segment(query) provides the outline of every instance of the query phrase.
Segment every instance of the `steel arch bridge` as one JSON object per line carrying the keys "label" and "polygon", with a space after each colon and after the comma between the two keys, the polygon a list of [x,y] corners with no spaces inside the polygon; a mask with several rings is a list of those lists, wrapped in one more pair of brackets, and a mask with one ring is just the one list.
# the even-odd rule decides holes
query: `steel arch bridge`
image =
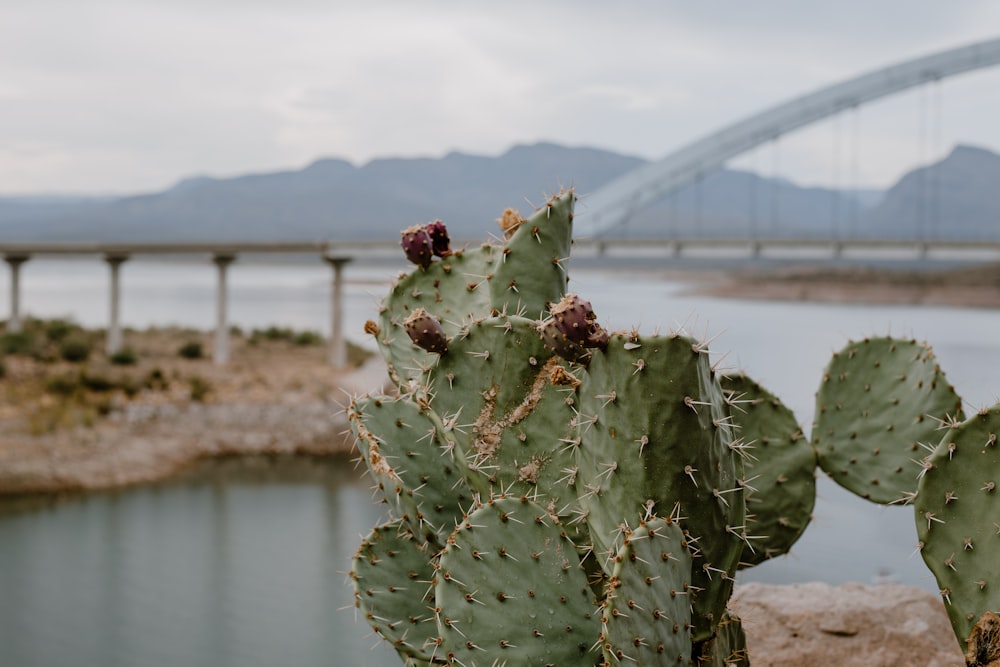
{"label": "steel arch bridge", "polygon": [[1000,38],[995,38],[888,66],[798,97],[745,118],[693,142],[659,160],[628,172],[585,197],[575,230],[577,237],[595,236],[626,222],[634,213],[697,179],[729,159],[789,132],[853,107],[926,83],[974,70],[1000,64]]}

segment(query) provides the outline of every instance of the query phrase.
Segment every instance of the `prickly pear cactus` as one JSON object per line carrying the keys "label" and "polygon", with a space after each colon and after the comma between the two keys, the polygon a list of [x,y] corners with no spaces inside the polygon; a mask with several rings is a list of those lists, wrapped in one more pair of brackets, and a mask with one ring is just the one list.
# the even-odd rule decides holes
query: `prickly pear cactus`
{"label": "prickly pear cactus", "polygon": [[687,664],[691,657],[691,582],[692,560],[684,533],[673,520],[651,516],[634,529],[623,529],[620,546],[613,560],[614,566],[601,609],[602,630],[600,640],[605,666],[627,663],[641,665],[670,664]]}
{"label": "prickly pear cactus", "polygon": [[378,634],[391,643],[401,656],[428,664],[432,661],[433,641],[437,636],[432,610],[433,606],[432,584],[434,573],[426,546],[420,544],[404,522],[397,520],[390,523],[375,527],[363,541],[354,558],[351,575],[355,591],[356,606]]}
{"label": "prickly pear cactus", "polygon": [[936,578],[953,628],[962,647],[975,634],[976,641],[967,645],[975,648],[970,665],[994,664],[982,661],[983,656],[1000,657],[1000,642],[996,614],[1000,609],[1000,483],[1000,405],[981,411],[962,424],[954,423],[931,455],[922,460],[922,474],[914,506],[922,557]]}
{"label": "prickly pear cactus", "polygon": [[931,446],[939,440],[941,425],[953,419],[962,419],[961,401],[939,367],[930,348],[916,341],[881,337],[850,343],[831,360],[816,396],[816,417],[813,429],[813,443],[818,453],[820,466],[837,483],[856,494],[877,503],[907,502],[913,498],[923,456],[921,445]]}
{"label": "prickly pear cactus", "polygon": [[485,502],[454,531],[436,564],[435,609],[440,641],[435,655],[446,658],[450,664],[487,667],[498,664],[523,665],[587,665],[588,655],[599,631],[593,596],[576,550],[555,517],[527,498],[502,497]]}
{"label": "prickly pear cactus", "polygon": [[694,635],[697,642],[710,637],[730,595],[732,582],[744,544],[743,468],[724,395],[709,362],[706,347],[686,336],[641,336],[634,334],[615,334],[604,352],[593,356],[579,391],[577,423],[579,433],[577,490],[580,498],[581,516],[589,525],[596,555],[611,575],[620,533],[649,514],[678,516],[696,555],[691,581],[699,591],[694,600]]}
{"label": "prickly pear cactus", "polygon": [[788,552],[804,531],[811,520],[816,498],[816,454],[791,411],[772,393],[744,374],[721,378],[723,389],[727,392],[733,421],[748,452],[743,462],[745,471],[746,532],[749,536],[744,545],[740,568],[747,568]]}
{"label": "prickly pear cactus", "polygon": [[[502,216],[503,243],[453,251],[440,222],[405,229],[400,244],[417,267],[394,284],[377,321],[365,325],[377,340],[396,386],[396,395],[356,398],[347,411],[360,453],[392,518],[363,541],[352,570],[358,609],[408,664],[500,665],[641,664],[745,664],[739,625],[725,614],[735,572],[745,553],[772,555],[787,548],[801,530],[811,499],[793,418],[756,384],[725,389],[708,358],[707,345],[681,334],[642,336],[635,332],[607,334],[587,300],[566,292],[574,197],[570,191],[554,198],[526,220],[509,208]],[[731,414],[738,409],[749,415],[742,428],[767,449],[756,475],[767,490],[754,517],[765,536],[758,551],[752,550],[756,532],[746,518],[745,495],[755,489],[743,463],[748,449]]]}

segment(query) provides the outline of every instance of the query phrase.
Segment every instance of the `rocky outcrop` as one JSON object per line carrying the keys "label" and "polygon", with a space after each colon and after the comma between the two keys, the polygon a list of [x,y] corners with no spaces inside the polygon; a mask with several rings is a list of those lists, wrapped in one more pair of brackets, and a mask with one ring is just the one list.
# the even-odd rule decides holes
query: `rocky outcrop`
{"label": "rocky outcrop", "polygon": [[961,667],[965,664],[960,647],[952,631],[941,599],[931,592],[908,586],[810,583],[778,586],[751,583],[738,586],[730,607],[743,619],[751,665],[755,667]]}

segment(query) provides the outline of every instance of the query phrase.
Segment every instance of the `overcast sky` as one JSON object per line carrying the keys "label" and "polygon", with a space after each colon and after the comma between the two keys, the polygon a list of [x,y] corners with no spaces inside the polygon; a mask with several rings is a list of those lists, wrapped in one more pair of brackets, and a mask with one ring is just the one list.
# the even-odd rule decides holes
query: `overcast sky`
{"label": "overcast sky", "polygon": [[[342,157],[359,165],[378,156],[440,156],[452,150],[496,156],[515,144],[547,140],[574,146],[592,146],[653,159],[749,113],[874,68],[1000,35],[1000,3],[984,0],[852,0],[833,2],[712,0],[593,2],[584,0],[479,2],[260,0],[5,0],[0,5],[0,194],[61,192],[124,193],[159,190],[185,177],[301,168],[319,157]],[[953,78],[920,91],[905,93],[789,136],[737,160],[735,165],[784,175],[802,183],[887,186],[916,163],[936,158],[960,141],[1000,150],[1000,67]]]}

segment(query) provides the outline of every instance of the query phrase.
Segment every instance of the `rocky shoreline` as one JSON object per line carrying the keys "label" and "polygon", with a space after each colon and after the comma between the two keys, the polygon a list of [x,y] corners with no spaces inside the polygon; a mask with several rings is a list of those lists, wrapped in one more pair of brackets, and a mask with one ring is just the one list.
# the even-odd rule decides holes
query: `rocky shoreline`
{"label": "rocky shoreline", "polygon": [[[722,273],[704,273],[696,275],[688,292],[695,295],[738,299],[869,304],[896,304],[983,308],[1000,308],[1000,264],[975,264],[969,267],[924,271],[855,267],[793,266],[779,269],[751,269]],[[686,280],[691,281],[692,275],[688,274]]]}
{"label": "rocky shoreline", "polygon": [[[338,374],[322,361],[323,350],[293,351],[294,356],[304,358],[288,371],[289,378],[277,378],[277,372],[257,365],[252,372],[245,368],[235,368],[232,375],[242,379],[230,386],[217,379],[212,387],[217,396],[201,402],[185,398],[166,400],[161,396],[122,402],[110,414],[92,423],[35,434],[10,427],[0,440],[0,497],[104,490],[165,480],[203,459],[235,455],[276,455],[349,456],[353,447],[343,406],[352,395],[379,389],[387,379],[383,362],[375,355],[357,369]],[[261,372],[268,376],[266,387],[258,386]],[[226,369],[218,370],[219,378],[226,377]]]}

